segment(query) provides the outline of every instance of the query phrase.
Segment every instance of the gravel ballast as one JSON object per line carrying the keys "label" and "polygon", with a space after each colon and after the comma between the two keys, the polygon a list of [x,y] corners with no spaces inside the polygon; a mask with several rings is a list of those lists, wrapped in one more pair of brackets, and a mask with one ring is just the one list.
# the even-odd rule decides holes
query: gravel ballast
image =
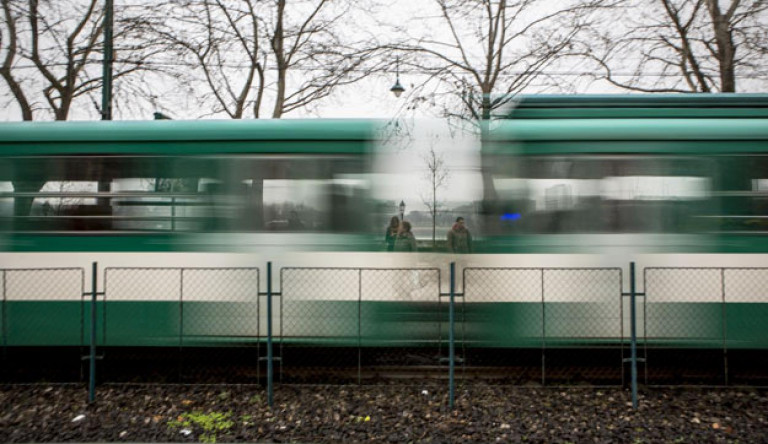
{"label": "gravel ballast", "polygon": [[258,386],[107,385],[99,387],[94,404],[87,404],[87,389],[81,385],[20,385],[0,387],[0,442],[70,442],[74,441],[145,442],[385,442],[546,442],[703,443],[716,442],[751,443],[768,442],[768,391],[755,389],[647,388],[640,393],[638,410],[632,410],[630,392],[617,388],[573,387],[568,388],[496,386],[469,382],[458,389],[453,412],[448,410],[448,395],[445,385],[425,384],[357,386],[280,385],[275,391],[274,408],[268,408],[266,391]]}

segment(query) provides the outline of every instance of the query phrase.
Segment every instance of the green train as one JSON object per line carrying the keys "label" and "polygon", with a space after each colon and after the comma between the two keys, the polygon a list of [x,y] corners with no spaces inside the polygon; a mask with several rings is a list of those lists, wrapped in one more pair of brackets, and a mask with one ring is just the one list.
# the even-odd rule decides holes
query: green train
{"label": "green train", "polygon": [[375,201],[380,154],[391,139],[384,122],[344,120],[89,122],[4,123],[0,125],[0,268],[3,274],[2,331],[4,346],[77,346],[87,343],[88,307],[82,300],[90,288],[92,262],[99,263],[99,345],[119,347],[231,346],[264,342],[266,334],[266,263],[273,262],[276,299],[275,334],[284,344],[386,347],[429,347],[446,343],[448,263],[457,262],[462,345],[490,349],[622,345],[628,336],[628,264],[639,264],[638,290],[644,293],[640,335],[648,344],[669,347],[764,349],[768,344],[768,275],[768,213],[768,95],[701,95],[516,96],[503,114],[482,125],[479,141],[481,199],[464,207],[475,240],[472,254],[387,252],[383,241],[384,215]]}
{"label": "green train", "polygon": [[[533,338],[533,343],[600,344],[615,342],[615,331],[628,338],[628,303],[618,307],[616,286],[629,290],[628,262],[638,265],[637,291],[643,293],[638,306],[638,333],[646,345],[671,348],[764,349],[768,344],[768,291],[763,283],[768,273],[768,212],[768,96],[763,94],[535,96],[513,101],[505,117],[489,124],[483,141],[484,229],[488,240],[483,251],[494,257],[495,266],[519,268],[484,276],[482,270],[475,271],[485,287],[500,287],[502,283],[527,280],[530,293],[514,297],[526,301],[502,317],[517,320],[515,330],[528,326],[519,336]],[[524,276],[524,267],[546,267],[537,286],[535,276]],[[583,267],[620,267],[620,277],[606,270],[576,271]],[[511,337],[504,328],[492,335],[500,340]],[[504,305],[486,310],[497,318]]]}

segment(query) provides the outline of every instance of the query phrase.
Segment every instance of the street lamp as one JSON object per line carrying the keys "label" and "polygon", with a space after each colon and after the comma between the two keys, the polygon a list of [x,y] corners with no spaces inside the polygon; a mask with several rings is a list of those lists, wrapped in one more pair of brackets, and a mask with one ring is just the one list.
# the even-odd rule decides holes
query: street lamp
{"label": "street lamp", "polygon": [[406,205],[403,200],[402,202],[402,199],[399,205],[400,216],[400,220],[403,221],[404,219],[404,213]]}
{"label": "street lamp", "polygon": [[405,88],[400,84],[399,77],[399,56],[396,61],[396,82],[390,89],[390,91],[394,94],[396,98],[399,98],[401,95],[405,90]]}

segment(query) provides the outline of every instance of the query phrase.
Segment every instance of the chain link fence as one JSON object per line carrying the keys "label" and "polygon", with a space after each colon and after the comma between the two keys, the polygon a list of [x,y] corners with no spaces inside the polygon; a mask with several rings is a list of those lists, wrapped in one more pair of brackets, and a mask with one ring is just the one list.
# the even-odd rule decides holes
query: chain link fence
{"label": "chain link fence", "polygon": [[258,360],[263,354],[261,343],[266,334],[261,330],[262,321],[259,293],[259,270],[255,268],[106,268],[104,274],[104,290],[103,335],[99,343],[105,350],[103,378],[110,381],[130,381],[138,378],[177,382],[258,382],[261,377],[261,366]]}
{"label": "chain link fence", "polygon": [[[84,281],[85,271],[80,268],[50,268],[46,269],[0,269],[2,280],[2,303],[0,317],[3,351],[3,376],[6,381],[23,382],[38,381],[42,379],[66,382],[82,380],[84,370],[81,360],[85,343],[84,333],[90,327],[86,317],[88,312],[83,302]],[[49,371],[55,366],[55,372]]]}
{"label": "chain link fence", "polygon": [[281,268],[280,277],[280,306],[279,339],[281,366],[280,378],[285,381],[316,379],[370,381],[385,372],[409,366],[435,366],[440,364],[441,350],[447,340],[444,330],[447,323],[447,307],[440,307],[440,269],[299,268]]}
{"label": "chain link fence", "polygon": [[[397,376],[411,380],[410,371],[438,379],[448,378],[451,327],[454,334],[455,365],[461,377],[470,378],[475,371],[503,383],[612,383],[627,381],[631,312],[621,268],[505,268],[469,267],[459,270],[460,285],[455,287],[454,324],[449,319],[449,291],[439,268],[361,268],[283,267],[278,271],[270,318],[258,268],[109,268],[103,269],[103,290],[92,304],[82,268],[0,269],[3,302],[0,308],[4,381],[82,381],[89,375],[87,362],[92,326],[96,337],[99,381],[231,382],[264,383],[267,369],[267,320],[271,318],[275,374],[278,382],[371,383]],[[690,268],[646,267],[643,273],[635,314],[641,379],[650,384],[698,382],[717,384],[748,383],[766,380],[768,337],[768,268]],[[97,324],[91,324],[93,306]]]}
{"label": "chain link fence", "polygon": [[[675,383],[693,381],[715,384],[766,381],[766,374],[754,370],[768,367],[768,360],[764,352],[768,344],[768,268],[673,268],[647,267],[644,274],[645,298],[639,324],[643,326],[642,332],[646,355],[645,380],[649,383]],[[681,349],[692,352],[680,354]]]}
{"label": "chain link fence", "polygon": [[[540,381],[576,382],[583,378],[614,380],[620,379],[623,336],[622,321],[622,277],[620,268],[465,268],[463,300],[467,308],[465,324],[466,340],[464,347],[470,350],[467,360],[468,367],[491,366],[505,370],[496,372],[500,378],[517,383]],[[582,375],[584,362],[591,362],[591,370],[600,374]]]}

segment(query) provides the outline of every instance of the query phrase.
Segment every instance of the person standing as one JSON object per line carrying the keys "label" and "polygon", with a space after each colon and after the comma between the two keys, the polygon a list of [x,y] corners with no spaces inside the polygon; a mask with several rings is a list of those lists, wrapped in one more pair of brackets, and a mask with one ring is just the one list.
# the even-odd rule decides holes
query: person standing
{"label": "person standing", "polygon": [[385,236],[385,240],[387,251],[394,251],[395,243],[399,231],[400,223],[400,219],[396,216],[392,216],[390,223],[386,230]]}
{"label": "person standing", "polygon": [[452,253],[472,253],[472,241],[470,232],[465,225],[464,217],[458,217],[455,223],[447,234],[447,243],[448,251]]}
{"label": "person standing", "polygon": [[396,239],[394,249],[396,251],[417,251],[416,241],[414,236],[411,231],[411,225],[408,221],[403,221],[400,225],[400,229]]}

